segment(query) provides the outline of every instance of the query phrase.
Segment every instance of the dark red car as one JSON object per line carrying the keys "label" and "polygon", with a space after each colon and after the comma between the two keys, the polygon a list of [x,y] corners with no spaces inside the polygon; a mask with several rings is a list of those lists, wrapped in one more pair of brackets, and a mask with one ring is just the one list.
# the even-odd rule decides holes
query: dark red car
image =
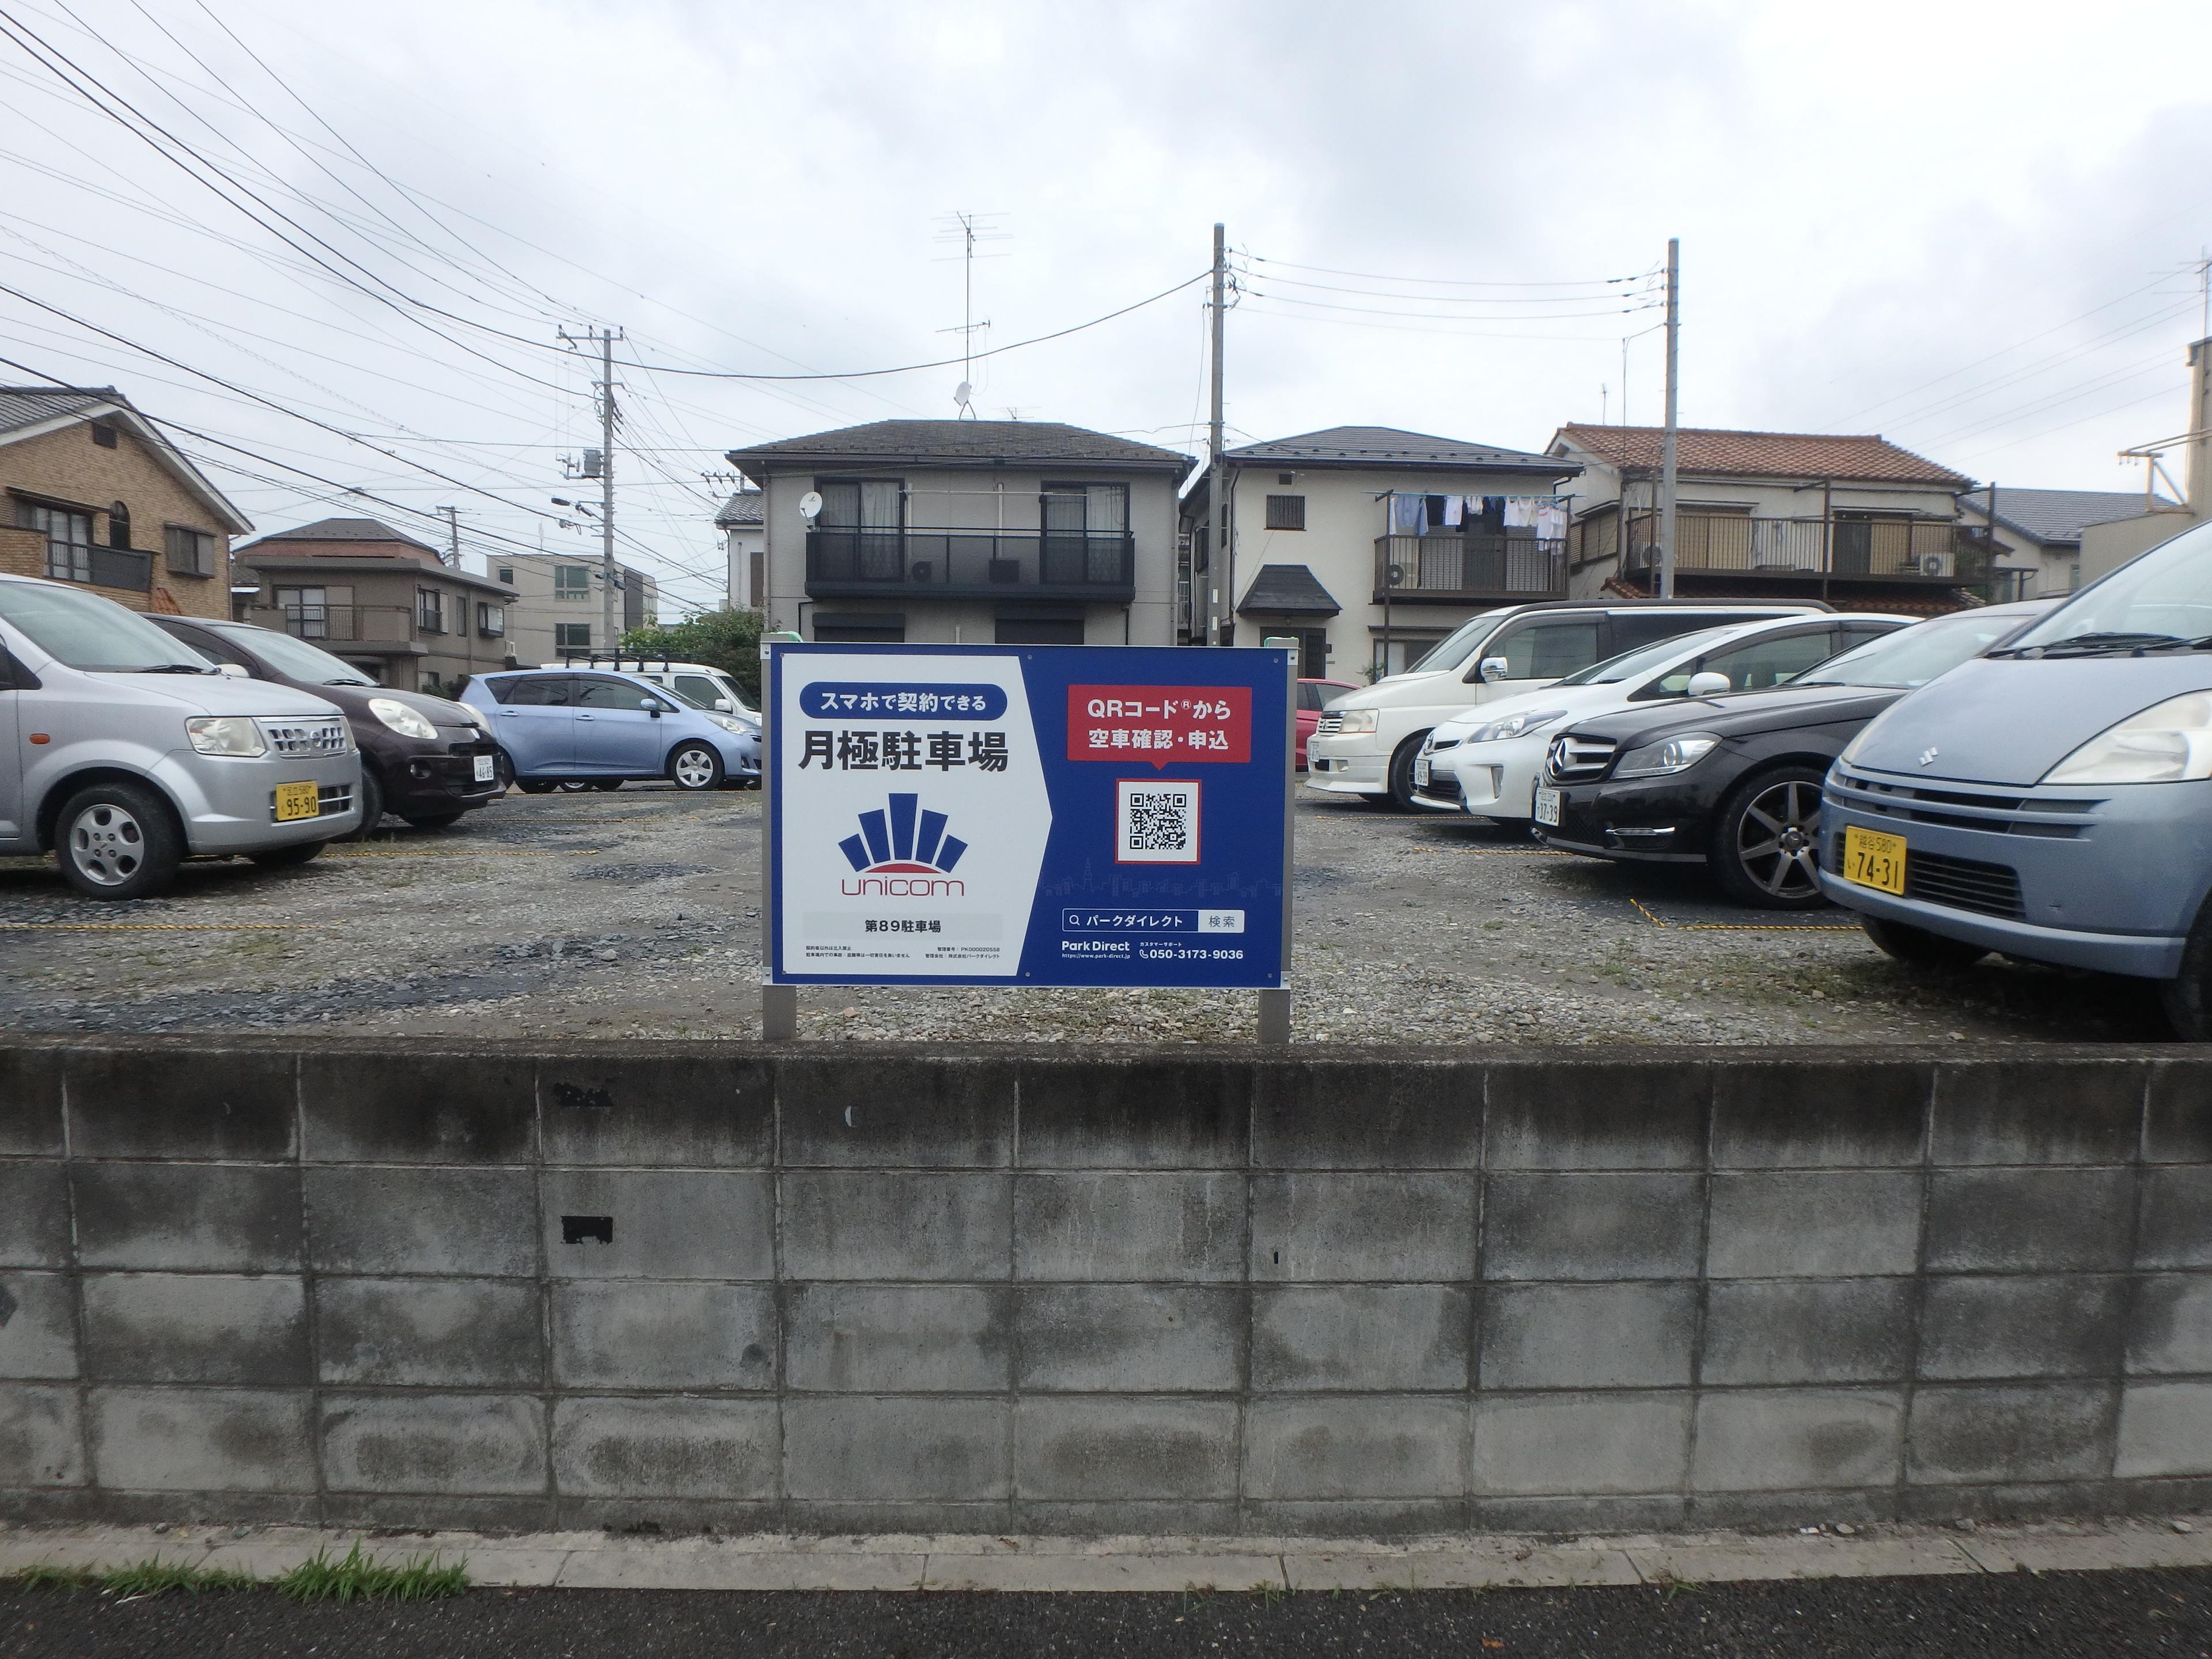
{"label": "dark red car", "polygon": [[1319,678],[1301,678],[1297,684],[1297,702],[1295,769],[1301,773],[1307,769],[1307,741],[1316,727],[1326,705],[1340,695],[1363,688],[1353,683]]}

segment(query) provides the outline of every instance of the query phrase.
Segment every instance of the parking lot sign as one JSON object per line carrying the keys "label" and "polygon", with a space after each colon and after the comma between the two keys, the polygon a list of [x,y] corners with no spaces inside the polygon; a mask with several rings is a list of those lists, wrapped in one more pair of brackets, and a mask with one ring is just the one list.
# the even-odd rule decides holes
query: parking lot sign
{"label": "parking lot sign", "polygon": [[1277,989],[1288,955],[1293,660],[1280,649],[783,644],[769,649],[767,943],[772,983],[1018,985]]}

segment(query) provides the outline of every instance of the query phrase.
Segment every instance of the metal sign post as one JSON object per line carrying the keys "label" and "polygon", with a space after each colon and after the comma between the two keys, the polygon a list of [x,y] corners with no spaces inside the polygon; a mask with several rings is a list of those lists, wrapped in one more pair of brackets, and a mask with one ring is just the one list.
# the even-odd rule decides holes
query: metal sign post
{"label": "metal sign post", "polygon": [[1296,653],[1280,647],[1212,652],[1133,647],[963,647],[769,643],[766,669],[763,1033],[781,1041],[795,1035],[795,988],[802,984],[971,985],[1251,989],[1261,993],[1261,1040],[1287,1041]]}

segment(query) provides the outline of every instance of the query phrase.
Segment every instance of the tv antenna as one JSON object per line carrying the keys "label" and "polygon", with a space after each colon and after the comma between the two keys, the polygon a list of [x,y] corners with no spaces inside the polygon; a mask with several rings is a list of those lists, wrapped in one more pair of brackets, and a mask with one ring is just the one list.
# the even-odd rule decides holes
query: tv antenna
{"label": "tv antenna", "polygon": [[972,265],[977,258],[1004,258],[1005,254],[976,254],[977,244],[1011,240],[1011,235],[987,222],[1002,216],[957,211],[940,222],[939,243],[958,243],[963,268],[963,322],[960,326],[937,331],[960,333],[963,342],[963,377],[953,395],[960,419],[974,419],[972,363],[975,335],[991,326],[989,319],[975,320],[972,314]]}

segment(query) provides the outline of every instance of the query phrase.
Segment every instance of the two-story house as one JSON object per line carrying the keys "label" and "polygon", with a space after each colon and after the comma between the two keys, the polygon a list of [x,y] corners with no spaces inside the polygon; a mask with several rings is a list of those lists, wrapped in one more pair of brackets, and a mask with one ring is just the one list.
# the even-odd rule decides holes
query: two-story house
{"label": "two-story house", "polygon": [[[1503,605],[1567,596],[1565,551],[1568,506],[1560,491],[1582,469],[1551,456],[1380,427],[1348,425],[1224,451],[1228,519],[1224,539],[1234,557],[1216,561],[1208,544],[1212,474],[1200,478],[1182,503],[1189,549],[1182,638],[1251,646],[1271,635],[1301,640],[1301,674],[1320,678],[1400,672],[1474,614]],[[1225,582],[1235,589],[1230,628],[1208,629]]]}
{"label": "two-story house", "polygon": [[1182,453],[1057,422],[890,420],[733,450],[727,458],[762,489],[764,626],[819,641],[1174,644],[1177,487],[1195,461]]}
{"label": "two-story house", "polygon": [[[490,562],[491,574],[498,583],[514,589],[516,596],[507,606],[506,635],[508,650],[522,662],[532,665],[562,660],[563,653],[618,649],[621,641],[605,639],[602,561],[595,555],[542,553],[500,555]],[[656,579],[630,565],[617,564],[618,634],[653,624],[659,620],[659,591]]]}
{"label": "two-story house", "polygon": [[238,619],[286,632],[313,642],[384,685],[411,690],[450,692],[464,677],[514,665],[507,636],[507,609],[517,598],[514,587],[445,566],[435,549],[373,519],[325,520],[262,538],[237,550]]}
{"label": "two-story house", "polygon": [[2158,515],[2160,527],[2170,524],[2176,532],[2193,521],[2182,504],[2141,492],[2001,488],[1993,493],[1986,486],[1959,497],[1960,520],[1970,532],[1987,536],[1994,501],[1995,537],[1990,574],[1994,599],[2051,598],[2070,593],[2082,585],[2082,548],[2085,534],[2093,527]]}
{"label": "two-story house", "polygon": [[733,609],[762,610],[766,589],[764,495],[759,489],[746,485],[734,492],[716,515],[715,526],[724,535],[728,575],[727,603]]}
{"label": "two-story house", "polygon": [[251,531],[249,521],[115,388],[0,387],[0,572],[82,584],[135,611],[220,617],[230,612],[230,538]]}
{"label": "two-story house", "polygon": [[[1960,525],[1957,498],[1973,481],[1874,434],[1817,434],[1683,428],[1678,430],[1675,592],[1684,598],[1821,599],[1856,608],[1927,613],[1952,610],[1989,596],[1989,551],[1984,538]],[[1568,544],[1571,596],[1655,593],[1658,588],[1662,428],[1567,424],[1557,430],[1549,453],[1583,468]]]}

